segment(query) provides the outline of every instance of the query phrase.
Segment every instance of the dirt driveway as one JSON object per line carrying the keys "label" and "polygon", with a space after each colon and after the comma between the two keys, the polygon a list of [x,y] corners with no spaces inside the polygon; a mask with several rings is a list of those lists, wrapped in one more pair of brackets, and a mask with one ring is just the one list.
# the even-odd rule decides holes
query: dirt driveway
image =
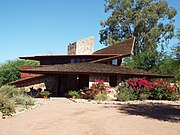
{"label": "dirt driveway", "polygon": [[85,104],[75,103],[67,99],[57,99],[59,100],[54,100],[38,108],[26,111],[26,112],[10,118],[4,120],[0,119],[0,135],[153,135],[179,135],[180,131],[180,105],[176,105],[144,104],[137,104],[115,105]]}

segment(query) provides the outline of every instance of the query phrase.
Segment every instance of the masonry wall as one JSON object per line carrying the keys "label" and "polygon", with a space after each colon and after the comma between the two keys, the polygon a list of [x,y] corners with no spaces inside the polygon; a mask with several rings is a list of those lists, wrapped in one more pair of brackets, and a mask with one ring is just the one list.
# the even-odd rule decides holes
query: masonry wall
{"label": "masonry wall", "polygon": [[51,96],[56,95],[58,92],[58,76],[53,76],[49,75],[51,76],[46,76],[42,78],[38,78],[33,80],[21,82],[20,84],[16,84],[16,87],[24,87],[26,92],[29,92],[31,88],[32,89],[36,89],[49,90],[51,94]]}
{"label": "masonry wall", "polygon": [[91,37],[87,38],[77,41],[76,46],[77,44],[76,48],[77,46],[76,50],[76,54],[92,54],[94,50],[94,37]]}
{"label": "masonry wall", "polygon": [[43,90],[47,89],[46,88],[46,86],[44,82],[46,80],[44,78],[41,78],[33,80],[29,81],[20,83],[22,84],[17,84],[16,87],[24,87],[26,92],[29,92],[31,88],[36,89],[41,88]]}
{"label": "masonry wall", "polygon": [[68,45],[68,54],[71,55],[76,55],[74,54],[79,55],[85,55],[92,54],[94,51],[94,37],[90,37],[80,40],[77,41]]}
{"label": "masonry wall", "polygon": [[68,47],[68,55],[75,55],[76,53],[76,42],[69,44]]}

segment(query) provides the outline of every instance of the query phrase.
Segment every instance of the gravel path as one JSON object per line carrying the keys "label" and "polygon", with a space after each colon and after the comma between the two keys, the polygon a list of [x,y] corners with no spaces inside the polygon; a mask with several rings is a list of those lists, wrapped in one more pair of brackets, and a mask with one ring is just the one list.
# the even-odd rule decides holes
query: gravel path
{"label": "gravel path", "polygon": [[0,119],[0,135],[146,135],[179,135],[180,131],[180,104],[160,104],[156,103],[142,104],[134,104],[114,105],[92,104],[75,103],[67,99],[61,99],[53,100],[44,105],[34,109],[25,112],[7,119]]}

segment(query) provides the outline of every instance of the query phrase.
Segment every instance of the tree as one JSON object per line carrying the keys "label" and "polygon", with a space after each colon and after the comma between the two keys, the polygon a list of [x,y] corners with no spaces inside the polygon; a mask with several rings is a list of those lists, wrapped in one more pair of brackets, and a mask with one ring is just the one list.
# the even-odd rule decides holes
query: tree
{"label": "tree", "polygon": [[176,36],[178,40],[177,46],[174,48],[175,55],[175,59],[178,61],[176,62],[180,64],[180,29],[178,29],[177,32]]}
{"label": "tree", "polygon": [[163,53],[160,58],[161,58],[157,63],[156,68],[154,68],[154,72],[155,71],[162,74],[171,74],[175,76],[175,78],[173,79],[171,79],[171,81],[176,82],[179,84],[180,82],[180,45],[179,47],[180,41],[180,31],[177,31],[177,32],[176,36],[179,41],[178,42],[171,50],[171,51],[167,53]]}
{"label": "tree", "polygon": [[159,54],[157,52],[153,52],[155,53],[145,51],[138,55],[133,57],[133,56],[129,58],[125,58],[123,62],[123,64],[129,67],[134,68],[147,70],[147,71],[156,69],[157,68],[157,64],[159,60]]}
{"label": "tree", "polygon": [[20,71],[19,73],[20,66],[27,65],[27,66],[29,65],[30,66],[39,65],[39,62],[30,60],[14,60],[12,61],[10,60],[0,65],[0,85],[3,85],[8,83],[12,81],[14,81],[20,78]]}
{"label": "tree", "polygon": [[169,39],[171,39],[174,35],[174,24],[173,26],[174,19],[173,19],[176,14],[176,10],[173,8],[168,7],[168,3],[164,0],[157,0],[159,1],[151,0],[104,0],[106,1],[105,8],[105,12],[111,12],[111,16],[105,21],[100,23],[103,28],[100,32],[100,43],[104,43],[106,45],[110,45],[123,40],[130,37],[135,36],[136,38],[134,49],[134,55],[136,56],[143,52],[147,52],[156,53],[158,46],[162,51],[166,46],[164,45],[167,45]]}

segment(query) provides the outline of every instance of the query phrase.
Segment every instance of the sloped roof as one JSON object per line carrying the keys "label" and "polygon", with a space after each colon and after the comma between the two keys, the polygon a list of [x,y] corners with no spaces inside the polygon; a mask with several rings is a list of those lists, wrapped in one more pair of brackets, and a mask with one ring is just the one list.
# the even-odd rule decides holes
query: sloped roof
{"label": "sloped roof", "polygon": [[103,56],[105,58],[112,57],[117,55],[126,56],[124,57],[131,55],[133,50],[134,45],[135,37],[128,39],[114,45],[109,46],[94,52],[93,54],[85,55],[57,55],[59,54],[51,55],[53,54],[47,55],[30,56],[22,56],[18,58],[22,59],[39,60],[39,59],[44,58],[62,58],[73,57],[71,58],[76,57],[101,57]]}
{"label": "sloped roof", "polygon": [[116,44],[108,46],[109,47],[104,48],[94,52],[93,54],[118,54],[116,55],[123,54],[132,54],[135,40],[135,37],[128,39]]}
{"label": "sloped roof", "polygon": [[44,78],[45,75],[41,75],[43,74],[31,77],[24,78],[14,81],[10,82],[9,85],[16,85],[20,83],[23,83],[31,81],[38,79]]}
{"label": "sloped roof", "polygon": [[117,75],[134,76],[140,76],[157,77],[161,78],[165,77],[169,78],[173,78],[175,76],[167,75],[162,75],[155,73],[149,72],[142,70],[137,69],[125,68],[124,67],[111,65],[99,63],[73,63],[69,64],[60,64],[48,66],[40,67],[32,69],[24,69],[19,71],[24,72],[30,73],[45,74],[106,74]]}

